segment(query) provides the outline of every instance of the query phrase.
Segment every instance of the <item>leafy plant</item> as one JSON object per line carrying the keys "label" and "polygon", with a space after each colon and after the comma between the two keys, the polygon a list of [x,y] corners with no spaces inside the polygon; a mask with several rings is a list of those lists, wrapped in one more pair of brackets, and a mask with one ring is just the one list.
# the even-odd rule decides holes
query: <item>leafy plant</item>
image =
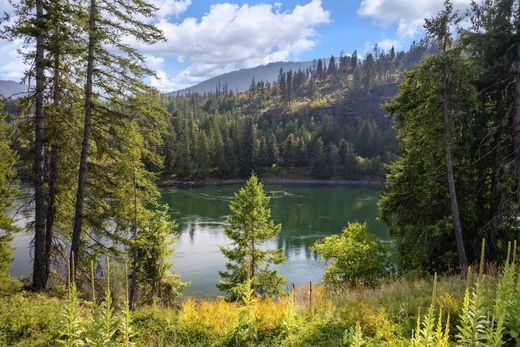
{"label": "leafy plant", "polygon": [[387,273],[388,269],[390,252],[387,246],[379,242],[374,235],[368,232],[366,224],[353,223],[349,223],[347,227],[343,230],[342,234],[330,236],[315,243],[312,248],[324,259],[329,262],[324,272],[323,282],[334,289],[337,289],[344,284],[356,285],[359,282],[370,285],[375,285],[379,279]]}

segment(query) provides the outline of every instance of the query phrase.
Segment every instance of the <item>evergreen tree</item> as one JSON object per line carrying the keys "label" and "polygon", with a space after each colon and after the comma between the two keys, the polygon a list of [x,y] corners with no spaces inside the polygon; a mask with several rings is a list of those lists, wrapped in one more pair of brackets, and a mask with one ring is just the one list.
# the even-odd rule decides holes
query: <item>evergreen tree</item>
{"label": "evergreen tree", "polygon": [[324,73],[325,75],[325,70],[322,59],[318,59],[316,70],[316,79],[320,80],[323,79]]}
{"label": "evergreen tree", "polygon": [[219,272],[222,279],[216,286],[221,290],[226,291],[229,300],[239,300],[243,294],[243,285],[248,281],[255,295],[262,297],[271,297],[279,295],[285,280],[274,270],[269,265],[282,263],[285,259],[282,249],[260,249],[261,244],[276,237],[282,228],[272,220],[269,205],[270,198],[264,195],[263,185],[259,181],[255,174],[253,174],[239,191],[230,205],[232,216],[228,218],[229,227],[225,229],[225,233],[232,241],[232,245],[228,247],[221,247],[221,250],[228,260],[226,264],[226,271]]}
{"label": "evergreen tree", "polygon": [[127,38],[132,37],[136,40],[145,44],[153,44],[163,39],[162,33],[153,25],[145,20],[154,16],[157,8],[146,1],[126,1],[90,0],[88,11],[88,26],[84,29],[87,35],[87,43],[84,95],[84,123],[75,202],[75,212],[70,253],[71,263],[75,265],[72,271],[75,275],[79,262],[81,239],[85,200],[88,195],[87,188],[87,174],[91,144],[92,131],[103,127],[114,120],[115,115],[119,121],[133,117],[131,112],[122,112],[111,107],[107,107],[100,102],[101,96],[109,100],[112,105],[119,105],[132,106],[132,99],[141,94],[149,94],[154,91],[144,83],[143,77],[154,73],[145,66],[143,56],[133,47],[128,43]]}
{"label": "evergreen tree", "polygon": [[334,56],[335,55],[332,55],[329,61],[328,69],[327,71],[327,75],[331,76],[335,76],[337,73],[337,67],[336,60]]}
{"label": "evergreen tree", "polygon": [[[399,93],[386,108],[396,116],[398,136],[401,146],[401,158],[391,165],[385,188],[380,201],[383,219],[389,224],[391,232],[398,237],[403,261],[406,267],[425,267],[436,270],[445,269],[458,263],[463,271],[467,265],[463,240],[475,238],[467,230],[463,235],[458,209],[459,201],[473,201],[469,194],[457,196],[454,189],[456,176],[461,177],[459,184],[471,176],[469,168],[458,167],[459,173],[454,170],[454,161],[464,161],[467,147],[465,139],[471,138],[472,118],[465,118],[476,106],[476,92],[470,81],[471,64],[454,49],[440,55],[427,57],[407,76]],[[448,6],[442,14],[440,27],[445,36],[439,36],[448,49],[448,27],[452,7]],[[439,172],[439,168],[444,166],[448,170]],[[458,262],[452,257],[458,253]],[[444,183],[448,175],[449,184]],[[421,240],[430,240],[426,244]]]}

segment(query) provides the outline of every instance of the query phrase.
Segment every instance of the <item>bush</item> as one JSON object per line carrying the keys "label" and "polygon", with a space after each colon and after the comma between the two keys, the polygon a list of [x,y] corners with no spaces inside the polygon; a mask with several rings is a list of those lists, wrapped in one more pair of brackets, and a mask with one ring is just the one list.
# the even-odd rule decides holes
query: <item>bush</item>
{"label": "bush", "polygon": [[324,259],[328,261],[328,265],[324,272],[323,281],[326,285],[336,290],[344,284],[355,285],[360,283],[372,286],[376,284],[379,278],[388,272],[390,253],[388,247],[380,243],[373,234],[368,232],[366,224],[350,223],[343,231],[341,235],[335,235],[327,237],[322,240],[318,241],[313,245],[313,249]]}

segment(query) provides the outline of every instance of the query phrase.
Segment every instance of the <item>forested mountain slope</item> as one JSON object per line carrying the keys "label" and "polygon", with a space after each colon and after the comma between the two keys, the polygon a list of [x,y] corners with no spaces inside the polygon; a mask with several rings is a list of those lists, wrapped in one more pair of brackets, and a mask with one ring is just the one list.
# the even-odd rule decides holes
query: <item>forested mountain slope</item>
{"label": "forested mountain slope", "polygon": [[165,175],[179,179],[224,178],[246,177],[253,170],[263,175],[279,175],[298,177],[361,179],[377,179],[384,175],[383,164],[392,160],[395,156],[397,147],[395,134],[390,120],[381,106],[397,93],[397,84],[402,78],[404,72],[434,50],[433,46],[427,41],[413,44],[408,52],[382,51],[376,47],[363,60],[355,53],[350,56],[331,57],[328,61],[319,59],[316,63],[305,69],[280,71],[274,83],[254,80],[250,81],[248,91],[238,93],[221,86],[213,92],[202,95],[197,93],[175,96],[165,96],[163,100],[170,114],[170,130],[166,138],[163,150],[165,158]]}
{"label": "forested mountain slope", "polygon": [[258,66],[253,68],[237,70],[214,77],[188,88],[168,93],[171,95],[185,95],[191,93],[197,93],[202,94],[215,92],[219,88],[237,92],[247,91],[253,78],[258,81],[273,82],[277,80],[279,70],[282,69],[286,71],[292,70],[296,71],[299,69],[304,70],[309,68],[316,62],[308,61],[306,62],[279,62]]}

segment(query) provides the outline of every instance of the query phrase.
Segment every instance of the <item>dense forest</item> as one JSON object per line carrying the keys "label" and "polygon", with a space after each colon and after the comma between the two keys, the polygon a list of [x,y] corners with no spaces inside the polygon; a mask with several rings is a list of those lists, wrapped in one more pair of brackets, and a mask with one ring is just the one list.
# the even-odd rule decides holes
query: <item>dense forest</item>
{"label": "dense forest", "polygon": [[[280,71],[278,81],[252,81],[249,91],[238,93],[221,86],[208,95],[163,95],[142,81],[155,72],[146,66],[144,56],[128,42],[129,37],[147,46],[166,39],[151,19],[158,8],[143,0],[23,1],[14,4],[13,16],[1,24],[1,38],[24,41],[25,47],[20,52],[29,63],[25,81],[35,89],[15,101],[8,100],[0,122],[0,345],[29,346],[413,346],[520,346],[520,272],[518,262],[520,187],[520,2],[516,0],[486,0],[472,3],[467,13],[456,12],[450,0],[436,16],[425,20],[426,38],[404,52],[374,50],[361,57],[355,53],[318,61],[307,71]],[[276,268],[286,260],[283,248],[265,248],[266,242],[276,239],[284,227],[271,216],[271,200],[261,181],[266,176],[363,179],[385,176],[379,200],[379,212],[397,246],[397,257],[392,257],[389,244],[378,239],[365,222],[347,221],[342,231],[315,242],[310,250],[326,264],[320,284],[301,284],[290,287]],[[223,229],[228,242],[219,248],[226,262],[216,285],[224,296],[209,301],[181,297],[186,286],[171,261],[175,240],[175,224],[167,207],[160,204],[159,178],[187,179],[249,177],[230,201]],[[20,209],[30,210],[33,220],[24,228],[32,234],[32,278],[16,280],[7,273],[12,261],[11,236],[20,229],[12,212]],[[25,194],[29,199],[21,207],[17,198]],[[21,180],[31,186],[22,193]]]}
{"label": "dense forest", "polygon": [[383,164],[393,160],[397,152],[395,132],[380,105],[397,93],[397,83],[402,79],[404,71],[409,70],[427,55],[438,50],[428,39],[413,44],[407,52],[392,49],[385,51],[376,46],[362,60],[355,51],[352,55],[331,56],[329,60],[317,59],[312,66],[304,71],[280,71],[278,80],[270,82],[252,80],[249,90],[245,92],[236,92],[228,89],[226,85],[218,86],[214,92],[206,95],[193,94],[165,96],[163,101],[170,115],[170,129],[165,137],[163,153],[165,158],[164,173],[182,179],[198,179],[210,177],[225,178],[246,177],[253,171],[266,175],[278,175],[326,179],[336,177],[348,179],[379,178],[384,176]]}

